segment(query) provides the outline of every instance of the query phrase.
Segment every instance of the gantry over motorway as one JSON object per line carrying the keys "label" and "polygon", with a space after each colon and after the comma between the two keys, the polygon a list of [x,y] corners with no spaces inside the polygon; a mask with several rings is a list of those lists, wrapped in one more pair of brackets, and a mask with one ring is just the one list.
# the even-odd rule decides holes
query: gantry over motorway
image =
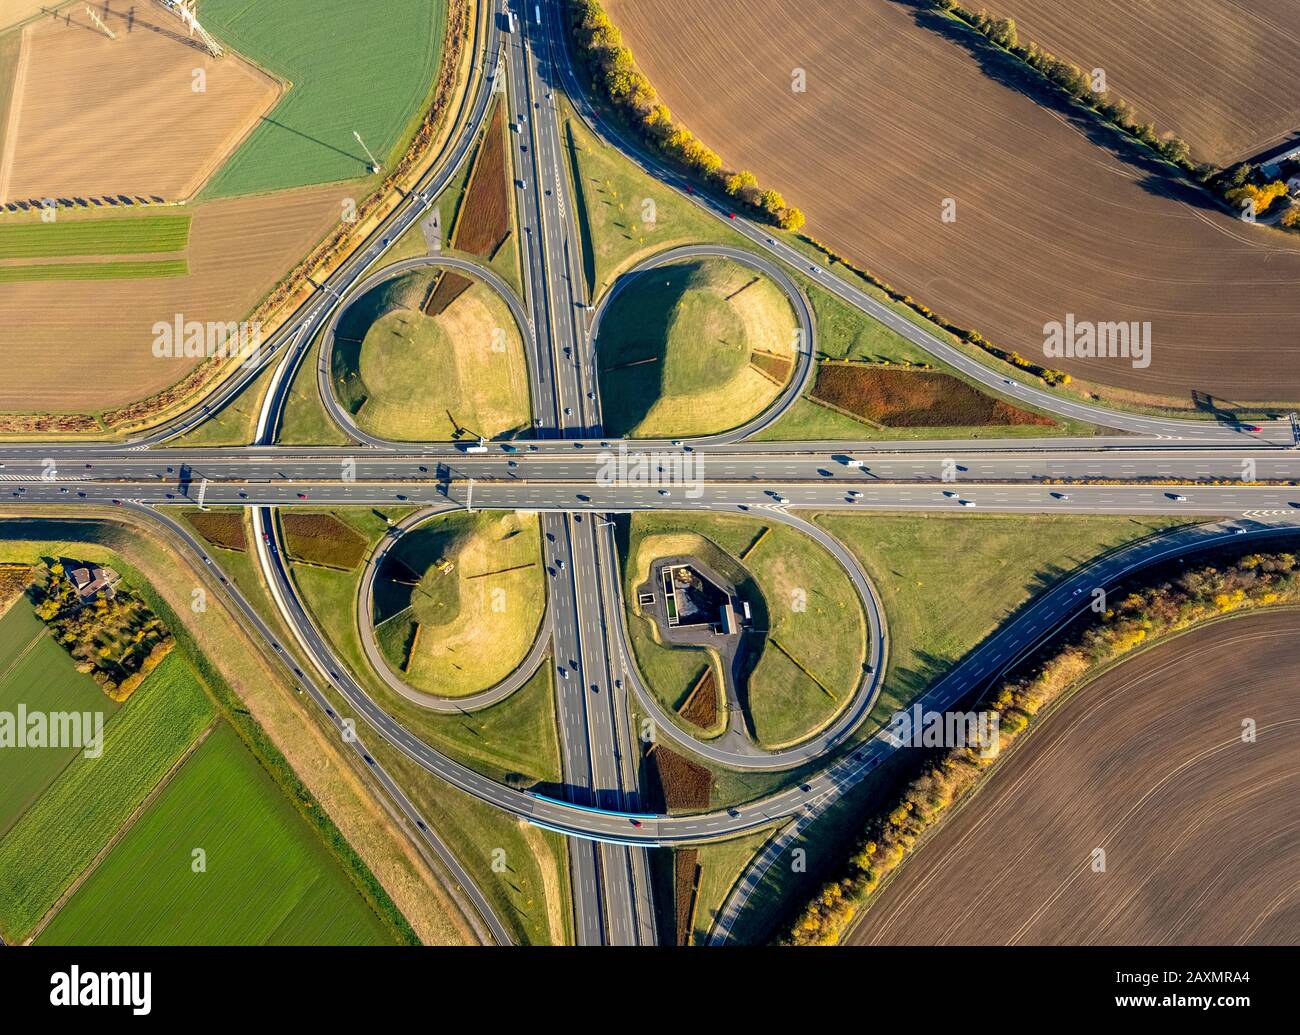
{"label": "gantry over motorway", "polygon": [[[736,890],[738,896],[817,815],[897,749],[881,736],[846,750],[845,744],[871,711],[887,662],[888,632],[868,579],[841,545],[797,510],[930,511],[1179,515],[1216,519],[1132,544],[1096,562],[1045,593],[928,691],[921,704],[939,711],[969,698],[1087,606],[1085,591],[1113,584],[1138,568],[1241,536],[1265,539],[1300,533],[1300,454],[1292,421],[1273,419],[1254,428],[1230,422],[1185,421],[1108,411],[1000,376],[708,199],[598,119],[567,58],[560,0],[528,0],[510,24],[498,8],[486,24],[480,64],[458,120],[460,131],[419,186],[274,337],[265,355],[202,404],[172,423],[128,443],[6,443],[0,446],[4,498],[21,506],[117,504],[148,516],[198,558],[214,584],[283,658],[289,646],[309,660],[292,674],[337,729],[345,728],[326,691],[341,696],[373,732],[438,779],[538,825],[569,835],[579,941],[643,945],[657,940],[645,847],[715,840],[789,820]],[[822,772],[746,806],[693,815],[652,816],[642,808],[630,702],[652,707],[629,650],[610,514],[649,510],[760,513],[815,537],[847,568],[869,613],[872,665],[851,705],[831,728],[792,749],[772,753],[695,741],[665,721],[659,731],[713,762],[742,769],[783,770],[824,760]],[[557,680],[557,711],[568,800],[528,793],[488,778],[422,742],[374,701],[312,620],[285,568],[273,508],[324,504],[377,506],[397,502],[422,507],[421,516],[462,509],[537,511],[561,577],[551,579],[545,631],[554,657],[580,659],[581,680]],[[325,349],[317,377],[324,403],[357,442],[356,448],[276,446],[275,436],[294,377],[318,334],[332,328],[344,306],[383,278],[424,261],[412,260],[366,276],[399,235],[416,224],[465,160],[500,89],[521,132],[512,135],[525,297],[496,282],[520,322],[530,366],[535,435],[470,455],[450,444],[411,446],[360,435],[332,397]],[[682,254],[727,254],[767,274],[788,292],[805,331],[792,387],[759,417],[730,433],[682,442],[609,439],[603,435],[594,345],[603,300],[590,298],[578,265],[582,248],[561,142],[556,106],[565,95],[596,133],[697,206],[745,235],[754,250],[693,248]],[[1045,412],[1114,429],[1108,438],[923,442],[752,442],[796,400],[812,366],[816,325],[790,273],[796,271],[987,387]],[[294,643],[281,643],[172,511],[201,502],[250,508],[261,569]],[[198,450],[175,443],[248,389],[268,367],[275,368],[259,420],[257,446]],[[384,788],[465,887],[495,938],[507,935],[454,856],[359,740],[350,742]],[[644,478],[619,477],[617,459],[624,454],[648,456]],[[732,897],[720,923],[724,933],[744,900]],[[467,260],[433,260],[492,277]]]}

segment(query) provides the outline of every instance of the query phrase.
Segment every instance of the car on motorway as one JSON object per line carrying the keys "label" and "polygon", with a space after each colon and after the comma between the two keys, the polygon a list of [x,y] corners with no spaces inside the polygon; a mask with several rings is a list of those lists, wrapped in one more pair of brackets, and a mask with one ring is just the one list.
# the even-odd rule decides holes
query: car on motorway
{"label": "car on motorway", "polygon": [[569,676],[568,670],[562,666],[556,668],[561,677],[567,680]]}
{"label": "car on motorway", "polygon": [[302,492],[298,492],[296,495],[299,500],[304,500],[308,499],[308,495]]}
{"label": "car on motorway", "polygon": [[1176,493],[1165,493],[1166,497],[1175,502],[1187,502],[1187,497],[1184,495]]}
{"label": "car on motorway", "polygon": [[941,494],[946,498],[957,498],[958,493],[951,491],[945,491]]}
{"label": "car on motorway", "polygon": [[1237,527],[1239,528],[1234,529],[1234,534],[1239,535],[1246,534],[1248,529],[1241,527]]}
{"label": "car on motorway", "polygon": [[1052,492],[1050,495],[1055,499],[1062,501],[1068,501],[1072,498],[1069,494],[1060,492]]}
{"label": "car on motorway", "polygon": [[976,501],[963,499],[958,501],[962,507],[976,507],[977,505]]}
{"label": "car on motorway", "polygon": [[122,500],[114,498],[112,501],[112,505],[122,506],[123,504]]}
{"label": "car on motorway", "polygon": [[1263,431],[1262,427],[1255,425],[1243,425],[1242,430],[1251,433],[1260,433]]}
{"label": "car on motorway", "polygon": [[642,828],[642,823],[638,820],[630,817],[630,822],[633,827],[638,828]]}
{"label": "car on motorway", "polygon": [[849,498],[856,499],[861,498],[864,494],[858,490],[849,490],[847,494]]}
{"label": "car on motorway", "polygon": [[662,489],[657,490],[659,496],[663,497],[667,497],[671,495],[670,491],[666,489]]}

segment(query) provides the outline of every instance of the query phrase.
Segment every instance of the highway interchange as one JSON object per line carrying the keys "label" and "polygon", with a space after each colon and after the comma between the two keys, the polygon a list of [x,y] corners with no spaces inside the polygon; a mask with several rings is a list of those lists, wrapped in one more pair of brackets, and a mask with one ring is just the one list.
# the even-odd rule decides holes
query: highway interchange
{"label": "highway interchange", "polygon": [[[713,942],[724,943],[755,886],[823,810],[897,749],[881,736],[853,741],[875,700],[888,660],[888,629],[868,579],[842,545],[797,510],[1184,515],[1205,522],[1129,545],[1076,572],[1034,601],[927,692],[922,705],[939,711],[965,701],[1086,606],[1087,590],[1112,584],[1140,567],[1246,536],[1263,540],[1300,531],[1300,458],[1292,423],[1280,418],[1252,428],[1229,421],[1185,421],[1114,412],[1011,380],[929,334],[754,225],[727,212],[598,119],[569,65],[557,1],[521,5],[513,33],[494,10],[481,43],[483,59],[457,118],[460,128],[420,183],[273,337],[264,355],[192,411],[128,443],[0,443],[0,499],[24,505],[116,505],[154,522],[197,559],[258,637],[271,644],[335,729],[346,728],[330,697],[340,697],[373,733],[440,780],[568,838],[579,944],[652,944],[658,941],[646,847],[723,838],[785,822],[733,891],[713,931]],[[422,508],[392,536],[431,515],[463,508],[538,512],[553,576],[541,638],[522,668],[509,679],[462,705],[488,707],[514,690],[546,659],[575,659],[582,678],[554,680],[567,801],[540,797],[494,781],[423,743],[380,707],[345,666],[302,604],[283,560],[274,508],[321,504],[390,505],[397,502]],[[693,740],[659,709],[632,662],[610,515],[645,509],[745,513],[788,523],[818,540],[845,567],[868,611],[871,667],[853,700],[830,728],[790,750],[769,753],[731,736],[707,744]],[[621,442],[602,437],[595,348],[605,299],[590,299],[580,270],[582,247],[560,135],[558,100],[565,95],[598,134],[675,191],[747,237],[754,250],[694,247],[650,260],[643,268],[686,254],[728,254],[770,275],[790,296],[805,332],[791,388],[765,413],[732,432],[685,442]],[[328,347],[320,349],[316,378],[327,407],[356,448],[274,446],[290,385],[319,334],[328,342],[345,304],[385,279],[432,263],[472,271],[505,296],[519,324],[531,370],[536,437],[471,454],[451,444],[388,443],[360,433],[332,396]],[[799,396],[811,371],[816,328],[791,272],[799,272],[987,387],[1019,402],[1118,432],[1093,438],[779,443],[751,440]],[[504,89],[520,132],[512,134],[525,299],[480,266],[436,254],[370,272],[396,238],[416,224],[470,154],[495,94]],[[823,771],[755,802],[699,815],[652,816],[642,807],[637,744],[631,720],[633,705],[656,718],[660,735],[717,764],[763,771],[827,762]],[[250,508],[261,570],[294,644],[285,645],[220,571],[205,547],[173,514],[201,496],[205,504]],[[499,943],[511,937],[472,878],[357,736],[348,742],[468,900],[482,930]],[[198,450],[177,442],[246,390],[268,367],[275,368],[259,420],[257,446]],[[642,480],[608,476],[621,450],[650,456]],[[405,688],[408,700],[437,710],[440,700]],[[306,671],[287,659],[286,645],[310,662]]]}

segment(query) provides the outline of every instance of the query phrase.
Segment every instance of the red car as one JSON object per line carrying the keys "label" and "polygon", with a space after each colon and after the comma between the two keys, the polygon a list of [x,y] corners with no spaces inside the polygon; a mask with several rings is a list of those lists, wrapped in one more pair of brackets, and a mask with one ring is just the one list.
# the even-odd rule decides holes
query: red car
{"label": "red car", "polygon": [[309,497],[305,493],[299,492],[296,497],[301,500],[305,500]]}
{"label": "red car", "polygon": [[635,819],[630,819],[631,824],[637,828],[642,828],[642,823]]}
{"label": "red car", "polygon": [[1259,426],[1253,425],[1244,425],[1243,428],[1244,431],[1252,433],[1261,433],[1263,429]]}
{"label": "red car", "polygon": [[728,217],[729,219],[734,220],[736,219],[736,214],[733,212],[729,212]]}

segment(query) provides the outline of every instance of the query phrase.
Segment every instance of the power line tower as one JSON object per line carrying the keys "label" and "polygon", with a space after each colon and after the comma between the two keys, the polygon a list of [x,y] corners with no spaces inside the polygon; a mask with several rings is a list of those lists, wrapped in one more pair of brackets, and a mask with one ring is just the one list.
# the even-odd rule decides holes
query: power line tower
{"label": "power line tower", "polygon": [[221,57],[224,51],[219,42],[204,29],[197,19],[197,0],[157,0],[161,5],[178,16],[187,27],[191,38],[197,37],[204,46],[214,58]]}
{"label": "power line tower", "polygon": [[116,34],[110,29],[107,26],[93,8],[86,4],[85,11],[92,21],[106,36],[112,40],[117,40]]}
{"label": "power line tower", "polygon": [[370,168],[371,172],[376,174],[381,171],[381,167],[374,155],[361,137],[358,131],[354,131],[354,137],[366,153],[370,160]]}

